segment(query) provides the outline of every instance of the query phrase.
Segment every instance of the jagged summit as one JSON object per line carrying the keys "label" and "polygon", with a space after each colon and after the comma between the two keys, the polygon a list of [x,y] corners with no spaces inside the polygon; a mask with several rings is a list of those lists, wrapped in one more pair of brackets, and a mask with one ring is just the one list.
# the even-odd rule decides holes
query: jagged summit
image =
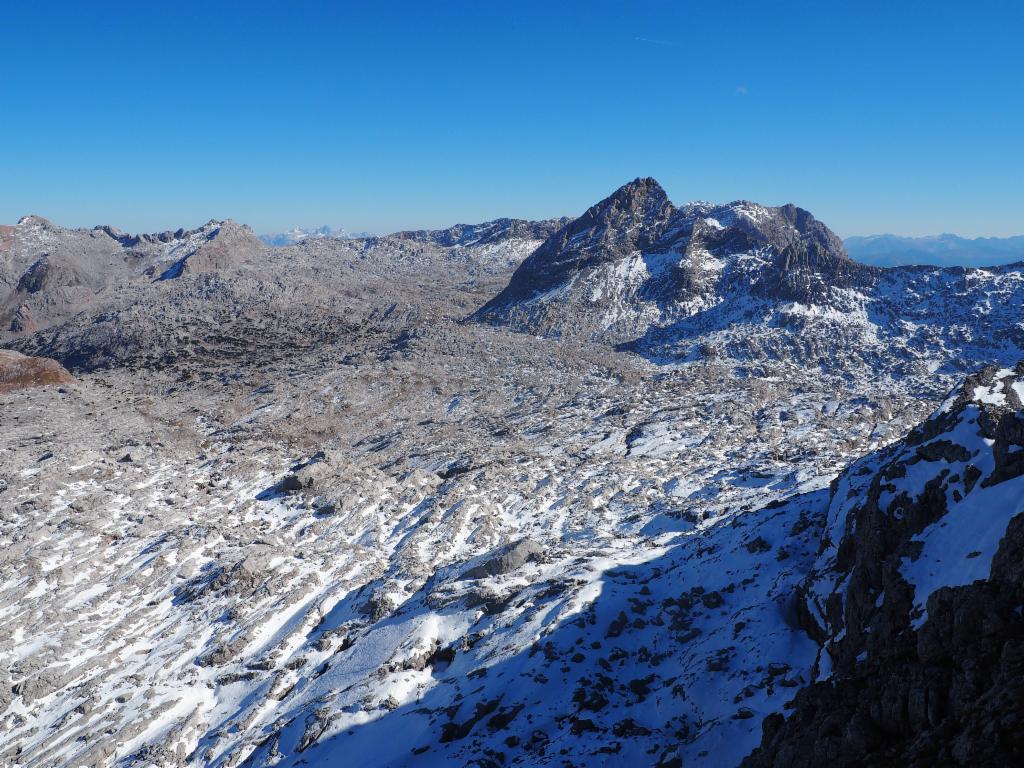
{"label": "jagged summit", "polygon": [[639,249],[650,247],[665,228],[674,210],[663,189],[653,178],[634,180],[556,231],[518,268],[506,289],[480,310],[477,317],[489,317],[493,309],[531,299],[564,283],[580,272],[593,269],[625,257]]}
{"label": "jagged summit", "polygon": [[668,196],[662,186],[653,177],[639,177],[625,184],[605,199],[589,209],[586,215],[591,214],[596,218],[600,218],[607,212],[614,210],[619,210],[641,212],[658,212],[666,205],[671,206]]}
{"label": "jagged summit", "polygon": [[[644,247],[654,242],[663,230],[675,211],[663,188],[652,178],[639,178],[622,186],[611,195],[590,208],[581,216],[566,227],[552,246],[572,243],[575,249],[600,246],[621,250],[623,246]],[[582,243],[578,242],[579,237],[584,235]]]}
{"label": "jagged summit", "polygon": [[[840,239],[807,211],[792,205],[769,207],[741,200],[725,205],[698,202],[676,207],[654,178],[639,178],[623,186],[552,235],[513,275],[506,289],[476,312],[475,319],[553,335],[579,333],[620,341],[638,335],[652,325],[663,325],[706,308],[716,298],[716,278],[730,276],[740,261],[748,283],[770,294],[775,283],[784,286],[788,296],[804,296],[803,285],[821,293],[831,281],[849,282],[848,276],[869,277],[849,260]],[[758,267],[751,271],[751,259]]]}
{"label": "jagged summit", "polygon": [[[644,177],[628,183],[553,234],[522,263],[504,288],[469,319],[536,335],[575,338],[624,346],[662,364],[726,358],[745,364],[766,361],[816,365],[828,370],[858,370],[918,376],[943,365],[962,372],[986,362],[1015,360],[1024,353],[1024,336],[1013,307],[1024,298],[1024,264],[985,270],[873,267],[850,259],[840,238],[808,211],[793,204],[766,206],[741,199],[724,205],[697,201],[674,207],[657,181]],[[938,294],[943,298],[925,303],[922,298]]]}
{"label": "jagged summit", "polygon": [[60,227],[39,216],[25,216],[15,226],[0,228],[0,334],[25,334],[71,317],[83,308],[93,306],[131,286],[143,285],[160,278],[168,279],[188,273],[219,271],[248,263],[261,253],[263,246],[248,227],[231,220],[211,220],[197,228],[146,234],[129,234],[108,224],[80,230]]}

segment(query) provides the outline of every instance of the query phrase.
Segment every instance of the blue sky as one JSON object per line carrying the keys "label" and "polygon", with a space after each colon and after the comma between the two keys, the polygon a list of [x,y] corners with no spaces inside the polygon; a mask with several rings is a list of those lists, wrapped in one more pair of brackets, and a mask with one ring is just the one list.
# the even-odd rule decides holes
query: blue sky
{"label": "blue sky", "polygon": [[0,11],[5,31],[0,66],[0,222],[37,212],[69,227],[110,223],[135,232],[194,226],[210,218],[234,217],[261,232],[322,223],[378,232],[511,216],[535,218],[578,213],[626,181],[641,175],[659,178],[674,201],[750,199],[769,204],[793,202],[812,211],[842,235],[882,232],[1006,235],[1024,232],[1024,4],[1007,0],[912,2],[482,2],[75,2],[7,0]]}

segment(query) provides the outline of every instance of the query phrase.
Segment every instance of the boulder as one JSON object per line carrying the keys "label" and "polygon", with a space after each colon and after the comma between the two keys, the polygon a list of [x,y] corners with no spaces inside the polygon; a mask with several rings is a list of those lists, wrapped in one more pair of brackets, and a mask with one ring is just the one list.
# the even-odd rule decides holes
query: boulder
{"label": "boulder", "polygon": [[494,551],[483,562],[463,572],[462,579],[480,579],[504,574],[516,570],[529,561],[537,561],[543,554],[543,548],[535,540],[525,538],[509,544]]}
{"label": "boulder", "polygon": [[47,358],[29,357],[10,350],[0,350],[0,395],[28,388],[55,385],[75,384],[75,380],[68,371],[55,361]]}

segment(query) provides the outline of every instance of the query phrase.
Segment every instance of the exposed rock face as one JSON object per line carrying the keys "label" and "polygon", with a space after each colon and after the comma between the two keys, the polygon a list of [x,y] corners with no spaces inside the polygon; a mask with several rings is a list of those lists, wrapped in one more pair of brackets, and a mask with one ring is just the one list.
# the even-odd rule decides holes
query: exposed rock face
{"label": "exposed rock face", "polygon": [[11,318],[9,329],[13,334],[31,333],[36,327],[31,315],[28,305],[23,303],[18,308],[13,314]]}
{"label": "exposed rock face", "polygon": [[[834,235],[816,221],[811,225],[809,237],[791,242],[780,250],[761,282],[754,289],[766,298],[809,305],[828,303],[830,290],[837,290],[871,289],[878,280],[879,271],[848,259],[839,248]],[[785,205],[781,210],[786,219],[797,222],[810,216],[807,212]],[[794,228],[800,231],[795,223]]]}
{"label": "exposed rock face", "polygon": [[619,260],[639,250],[651,247],[663,231],[671,216],[673,209],[664,191],[653,178],[636,180],[624,186],[554,234],[517,269],[506,289],[480,310],[477,317],[488,318],[500,308],[539,296],[560,286],[578,274]]}
{"label": "exposed rock face", "polygon": [[265,246],[253,233],[248,226],[238,224],[232,221],[218,223],[212,222],[206,226],[209,230],[206,240],[193,249],[189,249],[160,275],[160,279],[172,279],[182,275],[225,270],[247,263],[264,250]]}
{"label": "exposed rock face", "polygon": [[798,694],[791,716],[765,719],[763,744],[744,764],[751,766],[877,765],[1012,765],[1024,759],[1024,739],[1020,719],[1024,714],[1024,513],[1024,409],[1024,366],[1011,370],[992,367],[967,379],[934,416],[888,450],[855,463],[835,484],[820,564],[804,586],[804,626],[825,646],[820,669],[831,676]]}
{"label": "exposed rock face", "polygon": [[772,207],[739,200],[724,206],[698,202],[674,207],[654,179],[636,179],[555,233],[520,266],[504,289],[472,315],[472,319],[536,335],[585,338],[615,344],[659,362],[678,363],[713,358],[754,366],[767,359],[854,373],[883,372],[900,377],[935,371],[936,360],[963,374],[993,360],[1012,362],[1024,355],[1024,335],[1016,308],[1024,302],[1024,265],[972,270],[911,267],[884,269],[851,261],[838,237],[806,211],[791,205]]}
{"label": "exposed rock face", "polygon": [[230,221],[212,221],[197,229],[130,236],[108,225],[89,229],[64,229],[38,216],[22,217],[16,226],[4,228],[1,241],[3,257],[0,261],[0,341],[6,336],[21,336],[68,319],[81,311],[109,305],[126,293],[148,286],[156,278],[232,270],[259,259],[264,247],[248,228]]}
{"label": "exposed rock face", "polygon": [[43,358],[28,357],[12,351],[0,350],[0,395],[26,388],[52,385],[71,384],[75,383],[74,378],[56,361]]}
{"label": "exposed rock face", "polygon": [[47,254],[42,254],[23,274],[19,280],[16,289],[19,293],[32,294],[45,290],[63,287],[71,288],[87,284],[86,278],[70,263],[54,260]]}
{"label": "exposed rock face", "polygon": [[545,240],[568,222],[568,218],[533,221],[503,218],[475,225],[460,224],[441,230],[424,230],[402,231],[390,236],[397,239],[408,240],[446,247],[494,244],[511,239],[538,240]]}
{"label": "exposed rock face", "polygon": [[798,694],[789,718],[774,714],[764,721],[762,746],[745,761],[744,766],[848,766],[881,765],[924,766],[945,765],[1018,765],[1024,758],[1024,737],[1020,728],[1024,707],[1024,622],[1021,617],[1024,591],[1024,517],[1013,518],[993,562],[989,579],[966,586],[940,589],[928,600],[928,619],[918,630],[904,630],[893,648],[884,648],[847,673],[813,685]]}
{"label": "exposed rock face", "polygon": [[704,304],[718,288],[714,279],[722,267],[718,260],[740,254],[764,254],[770,257],[749,289],[775,295],[783,285],[792,295],[819,294],[824,287],[810,278],[821,273],[820,282],[841,274],[847,283],[871,281],[872,270],[847,259],[841,241],[809,213],[792,205],[770,208],[741,201],[723,207],[699,202],[676,208],[656,180],[645,178],[632,181],[555,233],[522,264],[503,291],[477,312],[474,318],[557,335],[582,331],[619,341],[635,336],[651,323],[662,324],[687,315]]}

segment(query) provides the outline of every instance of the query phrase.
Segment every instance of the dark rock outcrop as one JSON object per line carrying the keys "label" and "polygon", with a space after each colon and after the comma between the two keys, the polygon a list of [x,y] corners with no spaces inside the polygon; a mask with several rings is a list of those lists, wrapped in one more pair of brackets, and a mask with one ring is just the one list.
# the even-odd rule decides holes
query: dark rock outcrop
{"label": "dark rock outcrop", "polygon": [[476,318],[490,320],[500,317],[499,309],[530,298],[559,286],[574,275],[587,269],[625,257],[634,251],[651,247],[667,226],[674,209],[662,187],[652,178],[639,178],[622,187],[550,236],[516,271],[505,289],[477,312]]}
{"label": "dark rock outcrop", "polygon": [[772,715],[764,720],[762,745],[742,764],[748,768],[775,766],[933,766],[938,765],[999,766],[1020,765],[1024,760],[1024,627],[1020,609],[1024,601],[1024,516],[1012,520],[992,565],[990,579],[961,587],[939,589],[928,601],[928,619],[918,631],[905,630],[898,643],[886,647],[844,675],[811,685],[796,696],[790,716]]}
{"label": "dark rock outcrop", "polygon": [[[990,367],[967,379],[935,415],[891,447],[854,465],[834,484],[830,532],[823,541],[820,570],[810,576],[802,591],[801,621],[808,633],[823,646],[822,670],[830,674],[797,694],[788,717],[776,714],[764,719],[762,745],[743,763],[747,766],[1016,765],[1024,760],[1024,572],[1024,485],[1014,484],[1024,473],[1024,422],[1019,395],[1024,364],[1013,370]],[[990,570],[971,581],[972,564],[990,557]],[[1006,528],[996,551],[991,551],[993,531],[1001,533]]]}
{"label": "dark rock outcrop", "polygon": [[479,579],[508,573],[521,567],[527,562],[539,559],[543,554],[543,548],[536,542],[531,539],[522,539],[502,547],[490,554],[480,563],[466,570],[461,578],[468,579]]}

